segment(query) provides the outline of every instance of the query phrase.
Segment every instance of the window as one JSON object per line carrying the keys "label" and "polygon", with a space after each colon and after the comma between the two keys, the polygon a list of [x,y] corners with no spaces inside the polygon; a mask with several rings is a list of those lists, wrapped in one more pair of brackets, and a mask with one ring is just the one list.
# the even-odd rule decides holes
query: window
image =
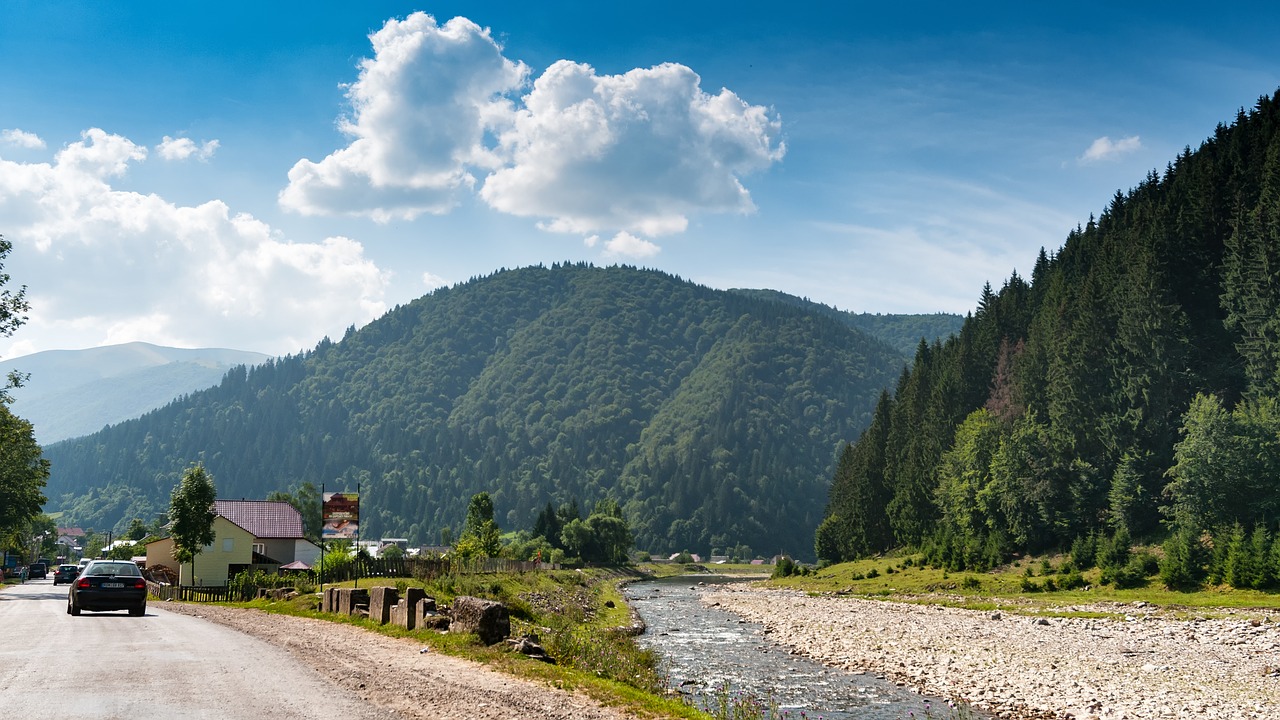
{"label": "window", "polygon": [[265,543],[252,543],[252,551],[257,554],[261,555],[265,555]]}
{"label": "window", "polygon": [[222,542],[222,551],[228,553],[233,552],[234,548],[234,538],[224,538]]}

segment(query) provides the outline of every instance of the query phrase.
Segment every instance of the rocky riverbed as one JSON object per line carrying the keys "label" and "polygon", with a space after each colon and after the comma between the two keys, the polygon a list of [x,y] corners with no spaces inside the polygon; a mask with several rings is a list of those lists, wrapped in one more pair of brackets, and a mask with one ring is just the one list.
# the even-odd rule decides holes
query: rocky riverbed
{"label": "rocky riverbed", "polygon": [[718,605],[763,625],[773,640],[833,667],[881,675],[927,694],[963,700],[1005,719],[1152,720],[1165,718],[1223,720],[1280,718],[1280,617],[1256,613],[1220,619],[1176,619],[1168,612],[1143,604],[1076,607],[1071,610],[1115,614],[1116,618],[1047,617],[835,596],[813,596],[740,584],[709,588],[701,601]]}

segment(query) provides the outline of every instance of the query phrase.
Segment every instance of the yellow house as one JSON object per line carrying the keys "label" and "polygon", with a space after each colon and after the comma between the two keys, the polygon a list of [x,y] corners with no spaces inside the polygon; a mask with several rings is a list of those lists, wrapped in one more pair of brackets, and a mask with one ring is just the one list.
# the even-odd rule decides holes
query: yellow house
{"label": "yellow house", "polygon": [[212,523],[216,539],[195,557],[193,572],[193,563],[182,563],[180,569],[173,555],[174,545],[170,537],[147,544],[147,567],[162,565],[178,570],[180,586],[193,586],[218,587],[227,585],[229,578],[250,567],[253,561],[255,537],[252,533],[218,514]]}

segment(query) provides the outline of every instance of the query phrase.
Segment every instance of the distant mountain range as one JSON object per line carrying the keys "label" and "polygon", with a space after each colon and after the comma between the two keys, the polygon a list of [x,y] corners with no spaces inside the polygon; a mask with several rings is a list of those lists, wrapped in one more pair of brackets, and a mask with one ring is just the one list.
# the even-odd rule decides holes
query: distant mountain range
{"label": "distant mountain range", "polygon": [[506,270],[427,295],[312,351],[227,374],[220,384],[116,426],[45,448],[53,470],[46,492],[51,509],[85,527],[109,528],[162,511],[181,471],[194,460],[206,464],[222,497],[260,497],[306,483],[361,492],[361,533],[407,537],[416,543],[436,542],[444,528],[459,529],[473,493],[489,491],[502,529],[528,529],[545,505],[579,501],[586,510],[603,497],[617,500],[632,525],[640,549],[705,551],[745,545],[758,552],[811,554],[813,529],[821,518],[835,459],[841,447],[865,427],[882,392],[896,381],[907,360],[901,352],[814,303],[709,289],[656,271],[567,264]]}
{"label": "distant mountain range", "polygon": [[133,342],[124,344],[79,350],[54,350],[40,352],[0,362],[0,376],[15,370],[31,375],[25,385],[13,391],[15,414],[33,423],[37,440],[47,445],[64,439],[86,435],[113,424],[137,417],[192,392],[216,385],[230,368],[239,365],[258,365],[270,357],[261,353],[219,348],[182,349]]}

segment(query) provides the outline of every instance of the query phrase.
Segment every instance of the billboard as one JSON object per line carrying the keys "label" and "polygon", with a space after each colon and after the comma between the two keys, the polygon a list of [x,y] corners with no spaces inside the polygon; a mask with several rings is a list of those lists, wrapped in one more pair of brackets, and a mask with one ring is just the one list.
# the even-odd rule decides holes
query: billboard
{"label": "billboard", "polygon": [[327,492],[323,494],[322,508],[322,540],[326,541],[340,539],[354,540],[358,537],[359,511],[358,493],[346,492]]}

